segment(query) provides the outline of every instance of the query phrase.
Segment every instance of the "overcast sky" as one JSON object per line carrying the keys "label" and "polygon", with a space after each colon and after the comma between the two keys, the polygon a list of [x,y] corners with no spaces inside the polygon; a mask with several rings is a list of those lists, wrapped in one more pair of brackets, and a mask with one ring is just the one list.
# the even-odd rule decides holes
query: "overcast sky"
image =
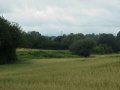
{"label": "overcast sky", "polygon": [[70,33],[82,33],[86,34],[91,33],[111,33],[116,34],[119,30],[120,32],[120,0],[0,0],[0,16],[4,16],[7,19],[11,21],[19,23],[23,30],[28,31],[38,31],[42,34],[47,35],[60,35],[63,33],[67,34]]}

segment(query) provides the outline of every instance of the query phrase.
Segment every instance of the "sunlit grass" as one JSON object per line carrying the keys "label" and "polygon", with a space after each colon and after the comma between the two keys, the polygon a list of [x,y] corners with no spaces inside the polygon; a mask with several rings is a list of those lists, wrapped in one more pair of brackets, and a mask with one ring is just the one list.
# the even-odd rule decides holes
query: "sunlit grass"
{"label": "sunlit grass", "polygon": [[74,55],[70,52],[67,50],[47,50],[33,49],[17,49],[17,54],[19,58],[24,59],[30,59],[39,58],[37,59],[42,58],[75,58],[80,56]]}
{"label": "sunlit grass", "polygon": [[0,90],[120,90],[120,55],[118,54],[113,54],[115,55],[110,55],[96,56],[89,58],[78,58],[52,59],[30,59],[26,62],[20,64],[6,65],[1,65],[0,68]]}

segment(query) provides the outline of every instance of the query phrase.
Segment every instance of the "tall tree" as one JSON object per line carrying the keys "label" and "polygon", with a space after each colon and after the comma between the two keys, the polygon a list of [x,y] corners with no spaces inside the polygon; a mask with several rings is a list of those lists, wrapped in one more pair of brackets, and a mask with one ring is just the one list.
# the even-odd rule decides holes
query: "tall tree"
{"label": "tall tree", "polygon": [[0,17],[0,64],[11,63],[15,62],[17,59],[16,53],[16,49],[19,44],[20,39],[21,35],[21,30],[18,24],[14,23],[10,23],[9,21],[2,17]]}

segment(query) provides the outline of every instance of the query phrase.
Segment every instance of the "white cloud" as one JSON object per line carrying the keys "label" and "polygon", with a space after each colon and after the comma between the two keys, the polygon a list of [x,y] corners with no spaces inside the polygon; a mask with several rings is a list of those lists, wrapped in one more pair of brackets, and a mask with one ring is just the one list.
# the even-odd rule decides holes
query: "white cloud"
{"label": "white cloud", "polygon": [[0,0],[0,15],[2,15],[9,20],[12,21],[18,22],[23,28],[23,29],[28,31],[31,30],[37,30],[44,34],[55,35],[62,31],[65,33],[69,33],[73,32],[78,33],[76,32],[87,33],[93,33],[109,32],[113,33],[118,31],[120,26],[119,24],[120,22],[119,17],[120,19],[120,1],[118,0],[58,0],[60,1],[56,0],[8,0],[6,1]]}

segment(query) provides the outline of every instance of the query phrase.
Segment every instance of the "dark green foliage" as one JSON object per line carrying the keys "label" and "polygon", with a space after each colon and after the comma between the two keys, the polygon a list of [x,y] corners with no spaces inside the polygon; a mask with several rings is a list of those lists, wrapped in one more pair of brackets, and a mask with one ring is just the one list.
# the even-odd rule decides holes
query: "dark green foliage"
{"label": "dark green foliage", "polygon": [[120,51],[120,40],[117,40],[117,49],[119,53]]}
{"label": "dark green foliage", "polygon": [[100,34],[99,36],[98,43],[100,44],[107,45],[107,46],[112,48],[112,51],[113,49],[115,53],[117,50],[116,42],[117,43],[115,36],[112,34]]}
{"label": "dark green foliage", "polygon": [[117,40],[117,49],[119,53],[120,51],[120,31],[119,31],[116,38]]}
{"label": "dark green foliage", "polygon": [[21,47],[24,48],[28,48],[41,49],[42,48],[43,49],[48,48],[50,44],[49,45],[50,41],[47,37],[43,36],[38,32],[34,31],[31,32],[27,32],[29,33],[23,32],[22,33],[22,40],[19,46],[21,49]]}
{"label": "dark green foliage", "polygon": [[70,46],[70,51],[78,55],[86,57],[90,56],[92,50],[95,44],[95,42],[93,40],[89,39],[84,39],[79,41],[78,41],[74,43]]}
{"label": "dark green foliage", "polygon": [[104,45],[99,45],[95,47],[94,46],[93,53],[98,54],[109,54],[113,52],[112,48],[110,46]]}
{"label": "dark green foliage", "polygon": [[47,49],[62,50],[68,50],[69,48],[73,43],[83,39],[90,39],[98,44],[94,47],[94,53],[102,54],[111,53],[115,53],[120,51],[120,32],[115,36],[112,34],[105,34],[105,33],[97,35],[95,34],[87,34],[85,35],[81,33],[75,34],[72,33],[67,35],[57,36],[44,36],[39,33],[40,32],[33,31],[31,32],[27,32],[29,33],[23,32],[22,33],[23,40],[22,40],[20,45],[18,46],[21,48],[26,48],[41,49]]}
{"label": "dark green foliage", "polygon": [[32,48],[32,44],[33,44],[29,35],[27,34],[29,33],[23,32],[21,33],[21,37],[22,35],[21,40],[19,46],[20,49],[21,47],[24,48]]}
{"label": "dark green foliage", "polygon": [[18,24],[14,23],[11,23],[2,17],[0,17],[0,64],[11,63],[15,62],[17,60],[16,53],[16,49],[19,44],[20,37],[21,35],[20,34],[21,30],[20,32],[20,26],[19,28]]}
{"label": "dark green foliage", "polygon": [[116,38],[118,39],[116,40],[120,40],[120,31],[119,31]]}
{"label": "dark green foliage", "polygon": [[87,38],[91,39],[97,42],[99,37],[99,35],[95,35],[94,33],[92,34],[87,34],[86,33],[85,38]]}
{"label": "dark green foliage", "polygon": [[64,36],[61,42],[68,47],[69,50],[70,45],[71,45],[75,42],[79,40],[86,38],[85,37],[82,33],[74,34],[72,33],[66,36],[64,34]]}

